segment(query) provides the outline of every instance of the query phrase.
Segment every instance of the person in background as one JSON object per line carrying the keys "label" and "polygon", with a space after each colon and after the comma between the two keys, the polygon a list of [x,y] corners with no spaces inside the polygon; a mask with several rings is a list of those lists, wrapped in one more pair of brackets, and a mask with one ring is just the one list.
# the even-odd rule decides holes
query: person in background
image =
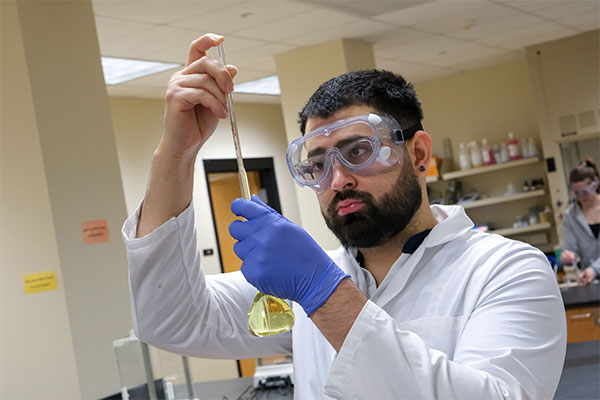
{"label": "person in background", "polygon": [[563,249],[560,255],[561,262],[568,265],[578,263],[582,271],[580,275],[580,281],[587,285],[600,275],[600,198],[599,173],[596,165],[591,159],[587,158],[582,161],[570,172],[569,181],[569,188],[574,195],[576,200],[567,210],[562,221]]}
{"label": "person in background", "polygon": [[[192,199],[195,161],[199,150],[214,132],[220,118],[227,118],[226,93],[233,91],[234,66],[225,66],[205,53],[225,38],[208,33],[191,44],[187,66],[172,76],[167,89],[163,135],[153,157],[149,185],[142,205],[124,224],[123,235],[127,247],[134,331],[141,340],[168,351],[195,357],[241,359],[293,353],[295,399],[549,399],[553,397],[563,367],[566,344],[565,310],[557,283],[545,255],[528,244],[473,230],[473,224],[461,206],[429,206],[425,176],[431,159],[431,137],[422,129],[423,108],[411,84],[395,73],[377,70],[353,71],[331,79],[316,90],[300,114],[300,137],[291,143],[287,153],[290,172],[298,184],[313,189],[325,221],[343,245],[332,251],[324,251],[304,229],[294,224],[253,196],[252,200],[236,199],[232,204],[233,213],[244,218],[230,224],[230,234],[238,240],[233,249],[243,262],[241,271],[207,276],[202,271]],[[247,331],[246,316],[257,290],[291,301],[296,320],[291,332],[256,338]],[[200,221],[201,230],[213,222]]]}

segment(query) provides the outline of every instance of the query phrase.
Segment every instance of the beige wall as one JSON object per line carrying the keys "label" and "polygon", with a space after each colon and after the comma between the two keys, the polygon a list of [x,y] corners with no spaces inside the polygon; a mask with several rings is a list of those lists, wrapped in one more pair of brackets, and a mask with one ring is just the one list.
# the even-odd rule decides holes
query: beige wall
{"label": "beige wall", "polygon": [[[81,397],[62,271],[56,239],[50,200],[26,63],[16,4],[12,1],[1,1],[0,6],[0,57],[2,64],[0,79],[0,135],[0,236],[0,398],[5,399],[68,399]],[[56,290],[25,295],[23,275],[50,270],[56,271],[58,286]]]}
{"label": "beige wall", "polygon": [[[481,139],[486,138],[489,144],[499,144],[508,140],[508,132],[513,132],[517,139],[524,140],[529,137],[533,138],[541,155],[542,151],[533,95],[533,89],[526,58],[517,61],[501,64],[475,71],[416,84],[415,88],[422,103],[425,117],[423,123],[425,129],[433,138],[433,153],[440,157],[444,156],[442,143],[445,138],[451,138],[455,165],[458,169],[458,150],[460,142],[467,143],[475,139],[481,145]],[[520,191],[525,180],[541,177],[547,182],[547,176],[544,163],[540,162],[529,166],[505,170],[500,172],[461,179],[464,194],[475,190],[490,197],[502,195],[511,180]],[[511,227],[516,215],[527,216],[529,206],[535,204],[542,208],[546,205],[550,205],[550,199],[547,195],[539,198],[470,210],[468,214],[478,223],[492,223],[499,228]],[[431,197],[434,198],[443,193],[445,182],[428,185],[434,192]],[[552,229],[547,237],[550,244],[556,241],[556,233]],[[516,237],[528,241],[526,236]]]}

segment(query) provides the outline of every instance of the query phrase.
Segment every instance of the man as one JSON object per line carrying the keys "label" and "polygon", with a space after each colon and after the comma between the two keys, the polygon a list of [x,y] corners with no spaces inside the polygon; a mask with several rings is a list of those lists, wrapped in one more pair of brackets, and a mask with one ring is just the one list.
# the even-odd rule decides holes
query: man
{"label": "man", "polygon": [[[225,93],[233,91],[232,78],[237,70],[206,57],[205,52],[224,38],[209,33],[192,43],[186,68],[172,77],[167,90],[164,132],[154,157],[149,186],[142,207],[127,220],[123,231],[128,250],[135,334],[144,341],[169,351],[206,358],[249,358],[288,353],[294,354],[295,399],[507,398],[552,398],[558,382],[565,353],[565,320],[561,297],[551,270],[543,254],[529,245],[476,231],[460,206],[429,206],[424,179],[431,155],[431,137],[421,128],[422,110],[413,88],[402,77],[383,71],[360,71],[335,78],[321,85],[300,114],[302,137],[290,144],[287,155],[292,175],[298,183],[315,189],[324,218],[343,245],[338,251],[326,252],[303,230],[264,205],[259,199],[233,201],[232,211],[246,220],[232,223],[229,231],[238,241],[234,249],[243,261],[242,272],[205,277],[201,271],[193,224],[192,191],[194,160],[199,149],[213,132],[219,118],[226,118]],[[257,290],[293,301],[296,323],[292,332],[261,338],[253,337],[246,328],[246,313]]]}

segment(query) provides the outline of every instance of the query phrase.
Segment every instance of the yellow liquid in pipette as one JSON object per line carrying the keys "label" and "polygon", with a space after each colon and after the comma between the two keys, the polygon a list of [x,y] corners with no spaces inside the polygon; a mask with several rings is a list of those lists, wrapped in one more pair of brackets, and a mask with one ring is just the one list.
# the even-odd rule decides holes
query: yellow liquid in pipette
{"label": "yellow liquid in pipette", "polygon": [[[289,331],[293,327],[295,319],[294,314],[288,303],[283,300],[263,293],[258,291],[250,307],[247,318],[247,326],[251,334],[259,337],[272,335]],[[243,198],[247,200],[251,199],[247,175],[243,163],[239,139],[237,126],[231,93],[227,93],[227,103],[238,165],[239,179]],[[218,51],[223,65],[226,65],[223,44],[222,42],[218,44]]]}

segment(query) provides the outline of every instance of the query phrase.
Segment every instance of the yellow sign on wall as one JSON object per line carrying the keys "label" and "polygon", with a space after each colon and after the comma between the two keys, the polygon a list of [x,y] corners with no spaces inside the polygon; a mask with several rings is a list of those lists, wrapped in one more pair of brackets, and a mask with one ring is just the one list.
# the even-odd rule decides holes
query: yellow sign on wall
{"label": "yellow sign on wall", "polygon": [[29,294],[52,290],[57,290],[57,283],[55,271],[45,271],[47,272],[42,272],[30,274],[24,276],[24,283],[25,293]]}

